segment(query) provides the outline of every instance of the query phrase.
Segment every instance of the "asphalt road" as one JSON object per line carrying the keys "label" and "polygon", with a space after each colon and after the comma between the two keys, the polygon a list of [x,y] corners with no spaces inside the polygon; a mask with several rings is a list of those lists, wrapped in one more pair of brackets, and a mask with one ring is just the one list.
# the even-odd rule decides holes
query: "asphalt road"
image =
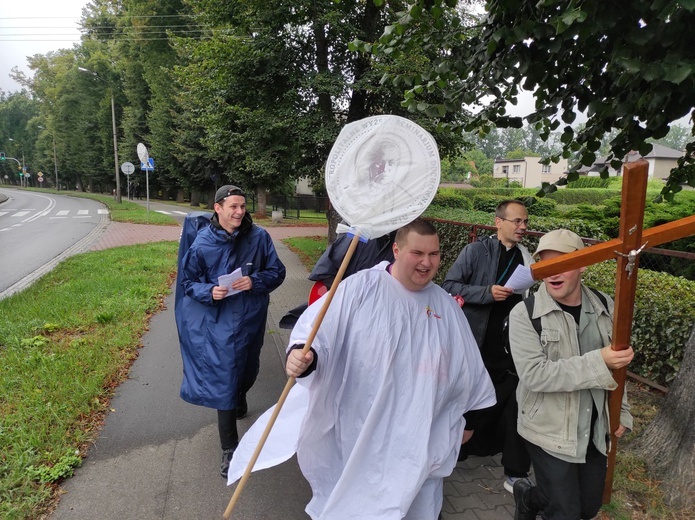
{"label": "asphalt road", "polygon": [[0,275],[0,299],[21,290],[38,278],[52,269],[66,257],[84,251],[103,230],[108,223],[108,210],[97,201],[54,194],[4,188],[0,188],[0,200],[7,198],[0,205],[0,264],[2,268]]}

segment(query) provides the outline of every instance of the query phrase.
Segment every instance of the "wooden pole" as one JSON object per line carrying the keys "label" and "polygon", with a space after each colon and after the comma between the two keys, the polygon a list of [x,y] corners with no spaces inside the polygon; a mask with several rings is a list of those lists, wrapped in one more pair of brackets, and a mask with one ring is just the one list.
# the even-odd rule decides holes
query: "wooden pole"
{"label": "wooden pole", "polygon": [[[277,418],[295,381],[295,377],[290,377],[287,382],[283,391],[270,417],[269,421],[247,466],[223,515],[224,520],[230,518],[231,514],[248,479]],[[339,284],[343,277],[349,263],[359,242],[359,234],[356,234],[352,240],[322,307],[317,316],[312,329],[302,350],[305,355],[308,352],[329,307]]]}

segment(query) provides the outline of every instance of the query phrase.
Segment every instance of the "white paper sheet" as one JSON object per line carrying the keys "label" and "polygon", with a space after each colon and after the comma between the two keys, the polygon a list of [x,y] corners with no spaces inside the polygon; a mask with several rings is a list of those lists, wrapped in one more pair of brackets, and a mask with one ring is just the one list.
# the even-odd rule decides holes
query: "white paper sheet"
{"label": "white paper sheet", "polygon": [[530,267],[523,265],[518,265],[505,285],[505,287],[513,289],[516,292],[522,292],[534,285],[535,281],[532,277]]}
{"label": "white paper sheet", "polygon": [[230,288],[225,297],[228,297],[234,294],[241,292],[240,290],[235,290],[231,288],[232,283],[236,280],[242,278],[242,273],[241,268],[238,268],[230,274],[222,275],[218,278],[218,282],[219,286],[226,287]]}

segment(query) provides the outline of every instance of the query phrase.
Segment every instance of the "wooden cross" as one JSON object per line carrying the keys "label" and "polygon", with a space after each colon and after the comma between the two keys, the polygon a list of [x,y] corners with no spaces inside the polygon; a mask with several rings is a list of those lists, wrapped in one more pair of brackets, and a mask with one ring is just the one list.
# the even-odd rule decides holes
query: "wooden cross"
{"label": "wooden cross", "polygon": [[[634,309],[639,254],[645,246],[652,247],[695,234],[695,215],[642,231],[648,176],[648,161],[641,160],[623,165],[623,176],[621,212],[619,238],[598,244],[549,260],[538,262],[530,266],[533,278],[537,280],[617,257],[617,266],[612,348],[617,351],[629,348]],[[613,434],[620,425],[620,414],[627,368],[613,370],[613,376],[619,387],[610,393],[609,400],[611,444],[608,454],[608,466],[603,498],[603,504],[609,503],[611,498],[617,439]]]}

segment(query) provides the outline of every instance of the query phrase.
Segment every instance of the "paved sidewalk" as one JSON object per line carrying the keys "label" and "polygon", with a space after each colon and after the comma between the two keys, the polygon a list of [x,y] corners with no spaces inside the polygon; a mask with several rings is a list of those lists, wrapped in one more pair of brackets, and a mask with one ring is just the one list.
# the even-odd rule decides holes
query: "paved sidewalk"
{"label": "paved sidewalk", "polygon": [[[167,308],[152,318],[149,331],[142,339],[143,346],[126,382],[118,388],[102,431],[81,467],[62,486],[63,496],[51,520],[173,519],[221,518],[233,491],[217,473],[220,454],[215,411],[186,404],[178,396],[181,373],[181,364],[173,312],[173,295],[166,299]],[[272,293],[260,377],[249,395],[250,416],[238,423],[242,434],[260,414],[275,403],[286,381],[284,373],[284,350],[291,332],[279,328],[278,323],[286,311],[298,305],[308,294],[311,284],[307,279],[308,273],[299,260],[280,240],[289,236],[326,235],[327,227],[268,227],[279,255],[287,269],[287,277],[282,286]],[[446,520],[504,520],[513,518],[513,498],[502,486],[502,470],[498,458],[472,458],[460,464],[445,482],[442,518]],[[280,466],[252,474],[234,512],[233,518],[248,520],[265,519],[308,519],[303,510],[311,495],[294,458]],[[159,240],[178,240],[181,228],[117,223],[111,222],[91,250]]]}

